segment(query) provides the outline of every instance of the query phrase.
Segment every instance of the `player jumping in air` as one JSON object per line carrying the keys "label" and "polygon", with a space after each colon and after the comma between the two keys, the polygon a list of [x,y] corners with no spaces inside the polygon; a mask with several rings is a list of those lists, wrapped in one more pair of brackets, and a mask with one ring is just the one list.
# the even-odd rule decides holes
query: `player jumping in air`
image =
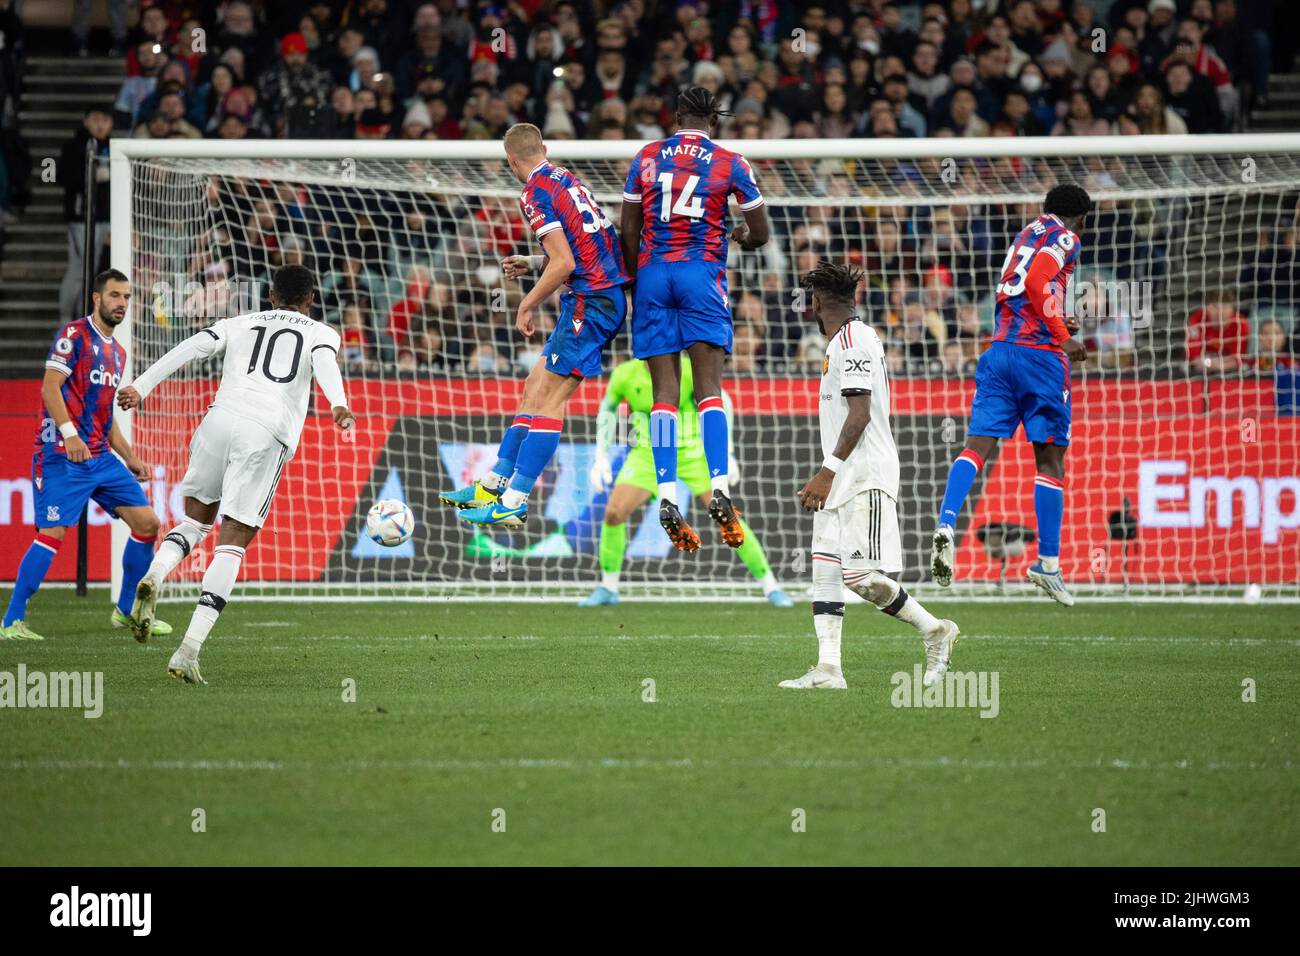
{"label": "player jumping in air", "polygon": [[801,281],[811,294],[813,311],[819,328],[829,341],[820,386],[819,424],[824,461],[821,468],[797,494],[803,507],[814,512],[813,549],[813,619],[819,646],[819,662],[802,677],[779,683],[785,689],[845,689],[840,648],[844,609],[842,588],[846,586],[885,613],[912,625],[922,637],[926,656],[925,687],[937,682],[947,670],[958,627],[952,621],[936,619],[894,580],[904,566],[897,514],[900,462],[890,426],[890,396],[883,346],[876,332],[856,316],[853,308],[862,272],[824,261]]}
{"label": "player jumping in air", "polygon": [[[579,606],[590,607],[618,604],[618,582],[627,546],[627,519],[657,492],[654,461],[645,432],[653,402],[651,377],[644,361],[632,359],[614,368],[598,417],[596,455],[591,474],[593,489],[600,490],[614,482],[607,453],[615,432],[618,408],[626,401],[637,439],[623,462],[606,507],[600,535],[599,560],[603,581]],[[706,508],[710,505],[711,483],[699,436],[700,426],[694,398],[690,359],[683,357],[680,402],[682,430],[678,440],[677,475]],[[793,607],[793,602],[779,587],[758,538],[741,518],[744,540],[737,553],[755,579],[760,583],[770,604],[783,608]]]}
{"label": "player jumping in air", "polygon": [[533,335],[536,309],[564,284],[568,291],[560,296],[560,318],[525,384],[516,416],[500,442],[497,463],[486,476],[467,487],[439,496],[444,504],[463,509],[462,519],[474,524],[519,528],[526,521],[529,493],[558,447],[565,405],[585,377],[601,375],[603,348],[620,332],[627,312],[624,271],[616,229],[600,208],[587,186],[571,172],[548,161],[541,132],[531,124],[517,124],[505,133],[504,148],[512,172],[524,185],[519,202],[524,216],[545,250],[545,256],[511,256],[501,263],[508,279],[541,267],[541,275],[517,308],[516,328],[525,336]]}
{"label": "player jumping in air", "polygon": [[647,360],[654,387],[650,432],[661,523],[679,551],[696,551],[701,543],[697,532],[685,521],[677,506],[677,440],[682,350],[688,351],[693,365],[696,403],[712,492],[708,510],[727,544],[736,549],[744,543],[744,529],[731,500],[728,480],[729,430],[722,403],[722,367],[734,341],[726,277],[728,199],[735,194],[745,221],[730,234],[743,250],[756,250],[768,241],[769,227],[763,200],[748,162],[741,156],[711,142],[717,116],[724,115],[711,91],[693,86],[679,94],[676,113],[677,133],[644,146],[632,161],[624,190],[621,220],[624,263],[635,278],[633,348],[636,358]]}
{"label": "player jumping in air", "polygon": [[146,573],[135,589],[130,623],[139,640],[153,622],[155,603],[163,580],[206,537],[220,513],[219,543],[202,579],[201,594],[183,641],[168,663],[168,675],[192,683],[205,683],[198,666],[199,652],[232,593],[246,549],[266,520],[285,465],[295,452],[310,403],[313,378],[331,404],[334,422],[345,431],[354,425],[337,362],[340,334],[308,315],[314,298],[314,276],[306,267],[290,265],[276,271],[271,292],[272,309],[221,320],[174,347],[117,396],[122,409],[136,408],[165,379],[192,360],[223,356],[219,390],[190,443],[189,465],[179,488],[184,497],[185,519],[166,535]]}
{"label": "player jumping in air", "polygon": [[[77,523],[89,499],[125,522],[132,533],[122,555],[122,588],[110,618],[113,627],[126,627],[135,587],[151,561],[160,524],[139,483],[149,478],[149,469],[133,452],[114,419],[113,401],[126,361],[126,350],[114,339],[114,330],[125,319],[131,295],[129,278],[117,270],[108,270],[95,277],[91,314],[60,328],[47,358],[41,393],[46,413],[37,431],[32,467],[37,535],[21,562],[0,631],[0,639],[43,640],[25,622],[28,601],[41,584],[63,542],[68,528]],[[153,634],[168,635],[172,628],[162,621],[153,621]]]}
{"label": "player jumping in air", "polygon": [[932,574],[938,585],[949,587],[954,576],[955,524],[972,485],[1000,438],[1010,438],[1023,421],[1026,438],[1033,444],[1036,467],[1034,499],[1038,536],[1038,560],[1028,569],[1027,578],[1056,601],[1069,607],[1075,604],[1059,569],[1065,453],[1071,436],[1071,363],[1082,364],[1088,356],[1084,345],[1072,337],[1079,327],[1074,318],[1063,318],[1064,293],[1080,253],[1079,232],[1092,206],[1088,193],[1076,184],[1061,184],[1048,191],[1041,214],[1017,234],[1004,263],[996,291],[996,329],[992,345],[979,359],[966,446],[950,468],[932,547]]}

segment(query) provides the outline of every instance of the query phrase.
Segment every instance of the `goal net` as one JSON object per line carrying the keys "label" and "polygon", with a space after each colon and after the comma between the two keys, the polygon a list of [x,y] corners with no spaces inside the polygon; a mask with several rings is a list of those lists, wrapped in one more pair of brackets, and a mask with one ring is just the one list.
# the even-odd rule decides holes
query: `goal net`
{"label": "goal net", "polygon": [[[1078,180],[1096,201],[1066,301],[1092,357],[1072,378],[1074,421],[1067,471],[1062,567],[1082,595],[1300,594],[1300,384],[1289,354],[1300,306],[1300,254],[1297,250],[1300,135],[864,141],[753,141],[733,144],[752,160],[773,221],[773,241],[755,253],[732,249],[728,265],[736,344],[725,374],[739,478],[734,495],[786,589],[804,595],[811,579],[811,517],[800,511],[794,494],[821,461],[815,414],[824,347],[797,281],[821,256],[849,260],[867,270],[860,306],[887,345],[893,427],[902,458],[901,517],[908,587],[927,591],[929,538],[950,463],[964,444],[977,360],[993,329],[993,292],[1014,235],[1037,214],[1052,184]],[[242,592],[574,599],[600,580],[597,552],[608,493],[589,478],[605,380],[585,381],[567,410],[562,444],[534,494],[529,525],[521,533],[471,531],[437,497],[485,472],[557,311],[552,301],[532,341],[513,331],[514,311],[528,284],[503,279],[500,259],[539,251],[518,216],[519,188],[495,143],[130,141],[113,142],[113,258],[135,283],[127,350],[137,373],[186,336],[222,317],[267,306],[270,278],[277,265],[303,262],[320,276],[316,315],[343,332],[342,367],[360,427],[347,436],[335,431],[320,397],[241,575]],[[1021,437],[1003,443],[974,486],[959,526],[957,595],[1023,595],[1025,566],[1034,559],[1033,452]],[[628,520],[623,597],[762,597],[754,578],[692,501],[705,546],[693,556],[673,553],[649,506]],[[150,492],[166,526],[183,513],[178,489],[190,438],[216,387],[217,367],[192,365],[154,394],[129,424],[138,453],[156,469]],[[637,142],[554,142],[551,157],[582,177],[616,223],[627,166]],[[405,499],[418,519],[413,540],[383,550],[364,536],[364,515],[376,498]],[[182,565],[171,594],[193,594],[213,541]],[[624,415],[611,454],[616,472],[636,429]],[[631,354],[627,329],[606,358],[607,370]]]}

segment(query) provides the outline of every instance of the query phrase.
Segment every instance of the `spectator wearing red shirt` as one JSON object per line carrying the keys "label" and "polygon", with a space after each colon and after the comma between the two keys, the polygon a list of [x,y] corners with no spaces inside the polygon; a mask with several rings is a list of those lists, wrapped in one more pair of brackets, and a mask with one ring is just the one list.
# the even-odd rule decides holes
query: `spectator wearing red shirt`
{"label": "spectator wearing red shirt", "polygon": [[1249,355],[1250,329],[1247,319],[1237,310],[1234,297],[1227,290],[1214,289],[1207,295],[1205,305],[1189,314],[1186,336],[1186,356],[1189,368],[1194,371],[1226,372],[1238,369]]}

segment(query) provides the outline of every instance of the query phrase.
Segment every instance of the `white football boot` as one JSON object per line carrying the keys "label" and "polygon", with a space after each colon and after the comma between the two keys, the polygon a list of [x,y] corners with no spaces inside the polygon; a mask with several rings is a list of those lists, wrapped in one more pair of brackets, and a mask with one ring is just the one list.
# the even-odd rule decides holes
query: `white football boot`
{"label": "white football boot", "polygon": [[952,620],[939,620],[939,626],[929,635],[923,637],[926,654],[926,669],[923,679],[923,686],[928,687],[941,680],[949,667],[952,648],[960,634],[959,628]]}
{"label": "white football boot", "polygon": [[818,664],[799,678],[781,681],[778,686],[782,688],[793,689],[847,689],[847,685],[841,671],[837,668],[832,668],[826,665]]}
{"label": "white football boot", "polygon": [[1041,566],[1041,562],[1036,562],[1027,569],[1027,579],[1054,600],[1063,605],[1069,607],[1075,605],[1075,600],[1064,584],[1060,570],[1049,572]]}
{"label": "white football boot", "polygon": [[171,657],[167,669],[169,677],[182,680],[186,683],[195,684],[207,684],[206,680],[200,674],[197,657],[191,658],[185,655],[179,648]]}

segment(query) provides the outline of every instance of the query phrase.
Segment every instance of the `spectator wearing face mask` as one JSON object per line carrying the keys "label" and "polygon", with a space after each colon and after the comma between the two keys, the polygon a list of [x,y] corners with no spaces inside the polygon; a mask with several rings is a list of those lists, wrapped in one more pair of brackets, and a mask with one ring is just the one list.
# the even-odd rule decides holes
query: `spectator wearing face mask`
{"label": "spectator wearing face mask", "polygon": [[1031,114],[1042,129],[1049,130],[1053,128],[1058,119],[1054,103],[1046,94],[1046,80],[1040,67],[1035,63],[1029,63],[1023,69],[1018,78],[1019,86],[1029,105]]}

